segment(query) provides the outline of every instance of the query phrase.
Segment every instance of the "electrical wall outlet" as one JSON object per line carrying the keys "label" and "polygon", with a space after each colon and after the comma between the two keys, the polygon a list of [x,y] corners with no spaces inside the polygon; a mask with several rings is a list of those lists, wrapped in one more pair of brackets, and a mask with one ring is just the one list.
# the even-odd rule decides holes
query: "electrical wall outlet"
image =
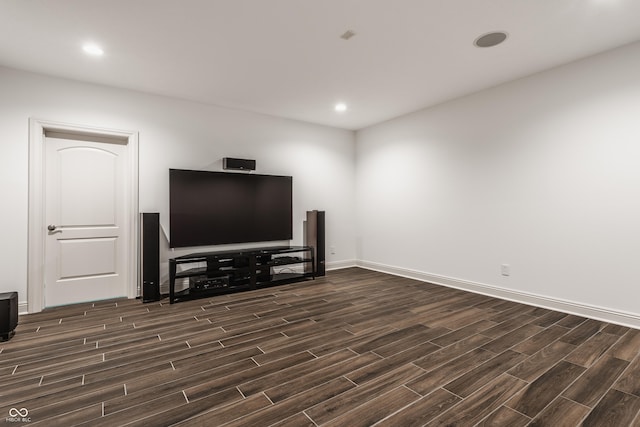
{"label": "electrical wall outlet", "polygon": [[502,264],[501,267],[501,275],[504,276],[509,276],[510,274],[510,265],[508,264]]}
{"label": "electrical wall outlet", "polygon": [[330,249],[330,254],[335,255],[336,251],[335,246],[331,246]]}

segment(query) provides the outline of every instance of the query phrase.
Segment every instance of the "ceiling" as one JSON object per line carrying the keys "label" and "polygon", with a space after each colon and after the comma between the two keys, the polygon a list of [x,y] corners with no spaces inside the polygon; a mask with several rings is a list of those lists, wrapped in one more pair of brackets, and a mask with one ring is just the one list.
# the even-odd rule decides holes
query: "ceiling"
{"label": "ceiling", "polygon": [[[0,0],[0,65],[77,80],[181,98],[199,102],[355,130],[432,105],[619,46],[640,40],[640,1],[636,0],[54,0]],[[509,33],[506,42],[492,48],[477,48],[472,43],[479,35],[498,30]],[[90,40],[105,49],[101,57],[89,57],[80,48]],[[347,111],[338,114],[333,108],[337,102],[347,103]],[[339,37],[349,29],[356,35],[347,41]]]}

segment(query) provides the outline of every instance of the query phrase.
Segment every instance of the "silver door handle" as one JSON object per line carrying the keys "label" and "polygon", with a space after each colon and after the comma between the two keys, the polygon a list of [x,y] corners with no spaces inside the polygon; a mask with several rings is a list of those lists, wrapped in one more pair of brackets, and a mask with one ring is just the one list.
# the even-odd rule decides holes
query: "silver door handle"
{"label": "silver door handle", "polygon": [[57,226],[55,225],[48,225],[47,229],[52,232],[56,230],[57,228]]}

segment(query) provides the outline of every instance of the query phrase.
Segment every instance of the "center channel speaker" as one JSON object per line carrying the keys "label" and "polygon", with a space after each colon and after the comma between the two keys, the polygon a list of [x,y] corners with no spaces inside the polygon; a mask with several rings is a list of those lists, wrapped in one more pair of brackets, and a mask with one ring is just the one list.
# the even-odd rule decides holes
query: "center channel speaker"
{"label": "center channel speaker", "polygon": [[325,261],[325,211],[313,210],[315,211],[307,211],[306,216],[306,222],[305,245],[314,248],[315,258],[315,270],[316,276],[323,276],[326,274]]}
{"label": "center channel speaker", "polygon": [[142,292],[142,298],[143,302],[159,301],[161,299],[160,288],[160,232],[159,213],[140,213],[140,248],[139,285]]}
{"label": "center channel speaker", "polygon": [[252,171],[256,169],[256,160],[229,158],[225,157],[223,160],[223,170],[250,170]]}

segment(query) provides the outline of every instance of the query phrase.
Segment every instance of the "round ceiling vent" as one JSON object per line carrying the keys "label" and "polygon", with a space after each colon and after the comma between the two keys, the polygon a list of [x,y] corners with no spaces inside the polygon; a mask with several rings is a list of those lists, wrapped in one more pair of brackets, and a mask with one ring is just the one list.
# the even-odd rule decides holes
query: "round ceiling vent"
{"label": "round ceiling vent", "polygon": [[490,32],[479,37],[474,41],[474,45],[482,48],[495,46],[505,41],[507,37],[507,33],[503,32]]}

